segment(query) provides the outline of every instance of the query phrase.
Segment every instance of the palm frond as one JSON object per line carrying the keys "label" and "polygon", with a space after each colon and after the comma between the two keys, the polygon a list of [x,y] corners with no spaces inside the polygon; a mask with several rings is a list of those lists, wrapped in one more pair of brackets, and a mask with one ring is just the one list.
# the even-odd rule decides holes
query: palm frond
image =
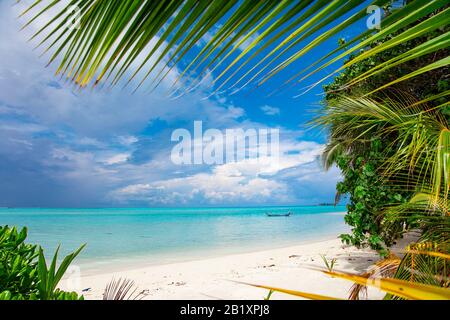
{"label": "palm frond", "polygon": [[[32,37],[33,41],[40,37],[37,46],[53,52],[49,64],[59,59],[57,73],[65,76],[82,87],[103,82],[116,86],[122,78],[137,79],[138,87],[152,74],[152,86],[158,86],[176,66],[180,67],[179,77],[173,83],[177,83],[188,74],[193,88],[209,73],[215,73],[214,81],[217,90],[223,88],[240,89],[251,83],[262,84],[288,67],[312,50],[332,38],[362,22],[367,18],[366,7],[360,1],[288,0],[280,1],[228,1],[168,0],[154,1],[132,0],[114,1],[92,0],[72,0],[61,7],[61,1],[38,0],[22,12],[21,17],[28,17],[24,29],[47,14],[51,17]],[[383,18],[381,31],[366,30],[347,43],[318,58],[311,72],[299,78],[293,77],[288,81],[301,81],[364,48],[372,47],[313,85],[319,84],[335,73],[357,62],[447,25],[449,10],[447,0],[420,1],[413,0]],[[362,77],[369,77],[389,67],[445,48],[448,41],[448,34],[431,37],[427,43],[411,49],[410,54],[400,54],[384,66],[375,68]],[[402,78],[394,80],[390,85],[436,68],[448,66],[448,59],[444,59],[410,72]],[[78,6],[80,17],[80,28],[67,28],[67,24],[74,17],[69,9]],[[389,0],[377,0],[366,4],[381,6],[388,4]],[[392,35],[390,40],[380,43],[379,39]]]}
{"label": "palm frond", "polygon": [[366,138],[368,142],[372,136],[393,136],[389,150],[395,151],[386,155],[382,172],[387,177],[394,177],[399,185],[406,183],[410,179],[420,181],[420,189],[427,190],[434,195],[435,204],[441,197],[445,203],[448,198],[450,176],[450,133],[447,121],[438,113],[430,111],[423,111],[428,109],[426,105],[410,103],[401,103],[387,99],[383,102],[378,102],[365,98],[342,97],[339,101],[324,108],[314,121],[312,125],[331,128],[330,140],[325,149],[323,156],[326,167],[330,166],[339,154],[345,153],[359,145]]}
{"label": "palm frond", "polygon": [[[391,278],[395,273],[402,259],[391,253],[390,256],[384,259],[377,261],[366,271],[359,275],[365,278],[383,277],[386,278]],[[349,300],[360,300],[361,295],[367,297],[367,285],[359,283],[354,283],[350,289]]]}
{"label": "palm frond", "polygon": [[255,287],[260,288],[271,290],[277,292],[283,293],[303,298],[317,300],[340,300],[342,299],[316,294],[310,293],[294,290],[279,288],[270,286],[255,284],[247,283],[243,282],[239,282],[239,283]]}
{"label": "palm frond", "polygon": [[120,278],[117,280],[113,278],[106,286],[103,295],[103,300],[140,300],[146,296],[145,291],[137,292],[138,288],[135,285],[134,281],[124,278]]}
{"label": "palm frond", "polygon": [[322,271],[325,273],[333,277],[344,279],[363,285],[369,285],[378,288],[395,296],[415,300],[450,300],[450,292],[448,289],[433,285],[423,284],[421,283],[381,277],[372,279],[349,273],[339,272],[334,272]]}

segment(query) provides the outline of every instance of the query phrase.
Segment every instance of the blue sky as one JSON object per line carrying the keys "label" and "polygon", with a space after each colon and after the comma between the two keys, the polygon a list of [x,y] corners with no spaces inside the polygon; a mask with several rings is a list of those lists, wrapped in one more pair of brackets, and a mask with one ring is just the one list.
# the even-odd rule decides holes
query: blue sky
{"label": "blue sky", "polygon": [[[218,94],[210,96],[212,90],[206,83],[196,90],[177,99],[169,99],[166,94],[171,81],[180,72],[176,68],[155,92],[148,93],[143,90],[133,94],[118,87],[111,90],[87,89],[80,92],[54,76],[54,67],[45,68],[46,57],[42,58],[26,40],[30,32],[18,32],[22,22],[16,18],[20,8],[2,0],[0,7],[0,206],[81,207],[114,206],[198,206],[305,205],[333,201],[336,182],[341,178],[336,167],[325,173],[317,160],[326,138],[321,132],[305,130],[305,124],[313,115],[312,109],[319,107],[321,89],[317,88],[298,98],[293,98],[299,91],[299,86],[269,97],[268,93],[279,87],[280,82],[317,59],[317,55],[335,46],[336,38],[319,48],[294,65],[280,78],[257,90],[245,90],[234,95]],[[270,171],[243,163],[230,163],[222,165],[175,165],[170,160],[170,152],[175,143],[170,141],[170,133],[177,128],[193,129],[193,120],[202,120],[205,127],[223,130],[230,128],[279,128],[281,133],[282,166],[278,170]]]}

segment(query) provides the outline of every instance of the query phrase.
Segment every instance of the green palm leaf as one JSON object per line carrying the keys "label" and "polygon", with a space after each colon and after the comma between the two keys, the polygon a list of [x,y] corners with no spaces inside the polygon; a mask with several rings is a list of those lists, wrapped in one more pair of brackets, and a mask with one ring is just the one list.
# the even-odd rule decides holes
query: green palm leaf
{"label": "green palm leaf", "polygon": [[[64,75],[82,87],[91,82],[95,84],[108,80],[111,85],[117,85],[123,77],[128,76],[128,82],[142,74],[138,83],[138,88],[153,73],[152,85],[158,86],[174,67],[185,60],[188,53],[193,52],[194,56],[187,64],[174,84],[187,75],[193,76],[192,87],[204,78],[205,72],[217,74],[214,80],[219,90],[229,84],[231,88],[242,88],[255,81],[262,84],[335,35],[345,31],[366,18],[365,8],[360,8],[361,2],[352,0],[316,1],[285,0],[280,2],[270,1],[227,1],[169,0],[153,1],[133,0],[115,1],[93,0],[71,0],[62,11],[51,11],[61,2],[57,0],[47,1],[37,0],[20,15],[32,15],[27,21],[24,28],[30,25],[45,13],[52,12],[51,19],[34,34],[31,39],[44,36],[38,43],[38,47],[46,45],[44,52],[54,50],[49,63],[59,59],[57,73]],[[345,64],[344,68],[387,49],[446,25],[450,9],[442,10],[448,3],[444,0],[422,1],[414,0],[383,19],[381,31],[365,31],[346,44],[319,58],[312,71],[299,80],[305,79],[353,53],[368,46],[372,48]],[[411,50],[410,55],[403,54],[382,66],[378,66],[349,85],[396,65],[446,47],[449,35],[441,36],[432,38],[425,44]],[[428,71],[449,65],[446,58],[440,61],[413,71],[402,78],[394,80],[390,85]],[[71,30],[67,28],[67,23],[73,16],[66,10],[74,5],[78,6],[81,15],[80,28]],[[391,40],[377,44],[378,39],[397,33]],[[389,1],[378,0],[370,3],[381,7]],[[404,28],[420,19],[421,23],[410,28]],[[337,20],[343,18],[342,23],[329,27]],[[313,84],[323,83],[330,75]],[[339,55],[333,55],[343,49]],[[439,10],[439,14],[431,14]]]}

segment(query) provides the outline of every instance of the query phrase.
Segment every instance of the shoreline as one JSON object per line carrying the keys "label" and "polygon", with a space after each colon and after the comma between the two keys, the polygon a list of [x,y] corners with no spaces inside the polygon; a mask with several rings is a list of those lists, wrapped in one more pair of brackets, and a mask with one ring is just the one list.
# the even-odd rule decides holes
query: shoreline
{"label": "shoreline", "polygon": [[[102,294],[107,284],[113,279],[125,278],[134,281],[138,292],[146,293],[144,299],[192,299],[196,300],[213,299],[231,299],[244,300],[251,299],[262,300],[267,294],[267,290],[252,287],[234,282],[236,281],[268,285],[289,289],[320,294],[345,299],[352,284],[345,280],[332,278],[311,268],[322,269],[326,268],[320,255],[325,255],[327,259],[337,258],[335,270],[347,271],[358,273],[363,271],[379,258],[377,253],[368,249],[357,249],[353,247],[343,245],[339,239],[329,239],[312,240],[292,246],[212,257],[179,262],[124,267],[113,270],[105,268],[94,274],[82,274],[79,280],[70,276],[61,281],[60,287],[66,290],[76,291],[83,294],[86,299],[102,299]],[[380,299],[385,295],[377,289],[368,289],[369,299]],[[294,299],[295,297],[279,293],[274,293],[271,299]]]}
{"label": "shoreline", "polygon": [[[183,263],[206,260],[230,256],[251,254],[283,249],[327,241],[336,239],[336,234],[323,234],[314,236],[312,235],[308,236],[303,239],[286,241],[285,243],[280,243],[273,245],[264,244],[249,246],[242,248],[214,248],[200,249],[196,251],[182,252],[176,252],[160,254],[150,254],[136,255],[129,258],[119,257],[113,257],[109,259],[104,258],[100,261],[95,261],[95,259],[84,259],[77,264],[84,272],[85,276],[94,276],[106,273],[120,272],[129,270]],[[338,230],[345,233],[348,230]]]}

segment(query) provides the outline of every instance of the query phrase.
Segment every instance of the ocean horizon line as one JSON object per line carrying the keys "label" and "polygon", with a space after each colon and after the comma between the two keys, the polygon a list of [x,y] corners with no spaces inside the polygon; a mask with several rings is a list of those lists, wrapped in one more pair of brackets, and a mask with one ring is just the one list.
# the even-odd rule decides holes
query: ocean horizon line
{"label": "ocean horizon line", "polygon": [[334,204],[310,204],[306,205],[258,205],[226,206],[166,206],[162,207],[156,206],[152,207],[132,206],[109,206],[87,207],[69,207],[35,206],[0,206],[0,209],[222,209],[245,208],[287,208],[310,207],[345,207],[347,204],[332,205]]}

